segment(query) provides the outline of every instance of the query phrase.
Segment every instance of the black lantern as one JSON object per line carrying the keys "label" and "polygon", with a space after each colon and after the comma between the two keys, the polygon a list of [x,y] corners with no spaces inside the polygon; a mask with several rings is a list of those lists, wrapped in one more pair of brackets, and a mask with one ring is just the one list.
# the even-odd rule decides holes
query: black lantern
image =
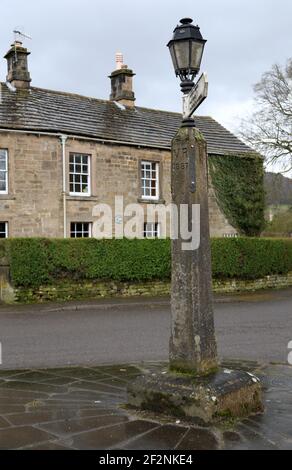
{"label": "black lantern", "polygon": [[184,18],[179,22],[182,23],[175,28],[173,39],[168,44],[176,75],[180,77],[182,92],[188,94],[194,85],[194,78],[199,72],[206,40],[204,40],[200,32],[200,28],[192,24],[192,19],[188,18]]}

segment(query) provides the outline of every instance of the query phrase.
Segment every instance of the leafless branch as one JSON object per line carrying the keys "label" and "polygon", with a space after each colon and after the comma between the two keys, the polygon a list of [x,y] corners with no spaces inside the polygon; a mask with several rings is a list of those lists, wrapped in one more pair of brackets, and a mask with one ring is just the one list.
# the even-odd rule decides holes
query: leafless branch
{"label": "leafless branch", "polygon": [[277,161],[290,168],[292,167],[292,58],[289,58],[284,68],[276,64],[272,66],[271,70],[263,74],[261,81],[254,86],[255,98],[255,110],[249,118],[242,121],[240,135],[247,143],[265,156],[267,161],[275,162]]}

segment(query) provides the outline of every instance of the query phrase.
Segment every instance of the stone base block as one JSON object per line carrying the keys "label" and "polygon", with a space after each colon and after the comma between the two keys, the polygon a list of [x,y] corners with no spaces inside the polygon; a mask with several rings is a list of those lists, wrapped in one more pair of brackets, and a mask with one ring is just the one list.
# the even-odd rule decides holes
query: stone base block
{"label": "stone base block", "polygon": [[209,376],[202,378],[168,372],[145,375],[137,379],[128,386],[128,405],[136,409],[145,410],[171,416],[190,419],[199,424],[209,424],[225,418],[245,417],[249,415],[263,411],[262,396],[262,391],[259,379],[252,374],[242,371],[221,370]]}

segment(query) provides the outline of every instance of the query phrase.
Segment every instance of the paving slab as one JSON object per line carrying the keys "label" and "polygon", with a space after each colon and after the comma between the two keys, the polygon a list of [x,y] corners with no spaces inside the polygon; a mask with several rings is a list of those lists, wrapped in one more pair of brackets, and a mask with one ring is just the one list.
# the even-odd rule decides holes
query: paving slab
{"label": "paving slab", "polygon": [[0,449],[50,450],[83,449],[167,450],[256,449],[292,449],[292,367],[287,365],[262,365],[252,361],[226,360],[222,366],[235,369],[245,369],[260,377],[264,385],[265,412],[244,420],[220,423],[214,427],[201,427],[190,421],[182,421],[177,418],[133,411],[127,409],[127,384],[146,372],[155,373],[163,367],[168,368],[166,363],[157,362],[95,367],[71,367],[56,369],[17,371],[3,371],[0,378]]}
{"label": "paving slab", "polygon": [[39,443],[43,441],[47,441],[54,436],[46,432],[42,431],[30,426],[23,426],[15,428],[13,427],[0,430],[0,450],[10,449],[11,450],[20,448],[27,445],[32,444]]}

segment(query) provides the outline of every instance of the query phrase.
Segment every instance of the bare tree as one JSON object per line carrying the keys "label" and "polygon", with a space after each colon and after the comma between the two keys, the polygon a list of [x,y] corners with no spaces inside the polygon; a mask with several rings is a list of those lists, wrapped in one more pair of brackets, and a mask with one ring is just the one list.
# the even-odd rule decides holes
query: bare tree
{"label": "bare tree", "polygon": [[255,110],[249,119],[243,121],[240,133],[242,138],[255,149],[266,157],[267,163],[280,163],[283,170],[288,171],[292,168],[292,58],[289,58],[284,68],[276,64],[272,66],[271,70],[265,73],[262,77],[259,83],[254,86],[255,98]]}

